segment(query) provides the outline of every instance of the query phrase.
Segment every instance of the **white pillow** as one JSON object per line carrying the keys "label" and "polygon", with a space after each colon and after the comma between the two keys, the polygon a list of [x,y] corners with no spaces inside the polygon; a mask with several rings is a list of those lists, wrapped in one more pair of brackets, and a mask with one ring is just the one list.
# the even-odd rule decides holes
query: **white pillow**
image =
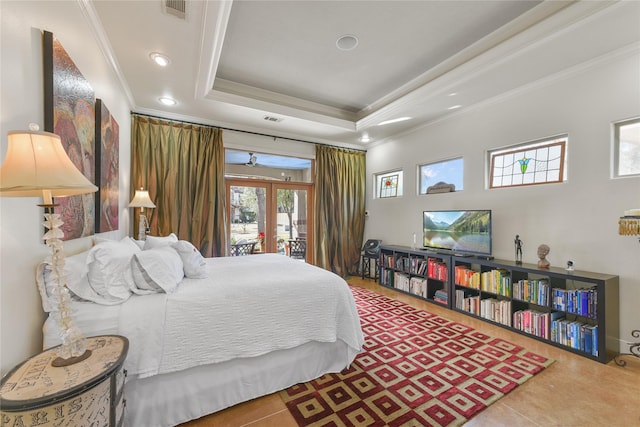
{"label": "white pillow", "polygon": [[168,246],[169,244],[177,242],[178,240],[177,236],[173,233],[169,234],[171,235],[165,236],[146,236],[146,240],[143,249],[146,250],[156,248],[162,246]]}
{"label": "white pillow", "polygon": [[183,263],[184,275],[188,278],[200,279],[208,277],[208,267],[204,258],[194,245],[187,241],[181,240],[170,245],[180,256]]}
{"label": "white pillow", "polygon": [[94,291],[108,301],[115,302],[122,302],[129,298],[130,294],[130,288],[133,282],[131,274],[131,258],[135,253],[140,252],[140,248],[128,237],[126,237],[120,241],[110,241],[99,243],[90,250],[87,259],[89,284]]}
{"label": "white pillow", "polygon": [[[41,298],[42,305],[45,312],[57,311],[57,303],[54,297],[54,288],[57,286],[56,281],[57,279],[52,272],[51,267],[47,262],[42,262],[37,267],[36,282]],[[85,251],[75,255],[65,257],[65,265],[63,274],[67,277],[67,287],[72,291],[71,295],[72,299],[81,299],[73,296],[80,296],[72,290],[72,286],[81,281],[83,273],[86,278],[86,259],[89,251]]]}
{"label": "white pillow", "polygon": [[[65,264],[64,273],[67,279],[67,287],[70,291],[72,300],[89,301],[104,305],[109,305],[118,304],[123,302],[112,298],[105,298],[95,292],[89,284],[88,277],[88,269],[87,260],[89,251],[85,251],[72,256],[65,257]],[[42,298],[43,308],[45,312],[57,311],[57,303],[52,291],[56,285],[55,278],[51,270],[49,265],[43,262],[38,265],[36,278],[36,282]]]}
{"label": "white pillow", "polygon": [[144,294],[158,292],[172,293],[177,289],[177,285],[184,278],[183,265],[182,260],[176,251],[168,245],[142,251],[134,255],[131,260],[131,268],[133,280],[137,289],[133,289],[135,293]]}

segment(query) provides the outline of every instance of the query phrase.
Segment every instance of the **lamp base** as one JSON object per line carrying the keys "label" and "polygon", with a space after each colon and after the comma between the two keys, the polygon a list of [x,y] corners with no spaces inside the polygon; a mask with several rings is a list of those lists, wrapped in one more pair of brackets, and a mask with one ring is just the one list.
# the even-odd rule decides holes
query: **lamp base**
{"label": "lamp base", "polygon": [[91,350],[87,349],[82,355],[78,356],[71,357],[66,359],[61,357],[58,357],[52,361],[51,365],[54,367],[62,367],[69,366],[87,359],[91,356],[92,352]]}

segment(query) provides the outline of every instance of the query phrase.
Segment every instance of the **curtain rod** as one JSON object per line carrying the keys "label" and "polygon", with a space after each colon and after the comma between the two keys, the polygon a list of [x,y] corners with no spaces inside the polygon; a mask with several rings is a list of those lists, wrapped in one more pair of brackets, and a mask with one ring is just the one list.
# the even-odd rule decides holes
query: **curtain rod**
{"label": "curtain rod", "polygon": [[309,141],[287,137],[278,136],[257,132],[230,128],[205,124],[183,120],[172,119],[143,113],[139,113],[131,111],[131,114],[140,116],[188,124],[200,126],[205,126],[212,127],[223,130],[244,133],[278,139],[293,141],[335,148],[357,151],[367,153],[366,149],[351,148],[341,147],[329,144]]}

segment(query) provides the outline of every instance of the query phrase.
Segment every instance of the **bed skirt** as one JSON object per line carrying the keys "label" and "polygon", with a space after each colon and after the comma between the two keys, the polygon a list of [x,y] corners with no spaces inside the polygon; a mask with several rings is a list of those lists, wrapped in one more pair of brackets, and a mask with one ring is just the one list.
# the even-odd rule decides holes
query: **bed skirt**
{"label": "bed skirt", "polygon": [[143,378],[128,378],[125,388],[125,398],[127,402],[125,420],[126,426],[149,427],[172,426],[207,415],[237,404],[287,388],[295,384],[309,381],[328,373],[338,372],[345,368],[344,360],[352,361],[356,355],[342,340],[334,343],[311,342],[288,350],[280,350],[257,357],[236,359],[218,364],[194,367],[183,371]]}

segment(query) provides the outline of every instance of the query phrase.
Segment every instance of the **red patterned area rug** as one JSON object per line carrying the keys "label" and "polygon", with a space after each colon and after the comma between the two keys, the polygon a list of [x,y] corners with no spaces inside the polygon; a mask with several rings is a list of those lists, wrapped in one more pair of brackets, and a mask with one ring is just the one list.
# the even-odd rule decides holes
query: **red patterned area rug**
{"label": "red patterned area rug", "polygon": [[363,288],[351,287],[358,309],[365,338],[364,351],[358,355],[350,367],[337,374],[328,374],[307,383],[295,385],[279,393],[299,426],[456,426],[460,425],[550,365],[553,360],[531,352],[522,347],[498,338],[493,338],[476,330]]}

